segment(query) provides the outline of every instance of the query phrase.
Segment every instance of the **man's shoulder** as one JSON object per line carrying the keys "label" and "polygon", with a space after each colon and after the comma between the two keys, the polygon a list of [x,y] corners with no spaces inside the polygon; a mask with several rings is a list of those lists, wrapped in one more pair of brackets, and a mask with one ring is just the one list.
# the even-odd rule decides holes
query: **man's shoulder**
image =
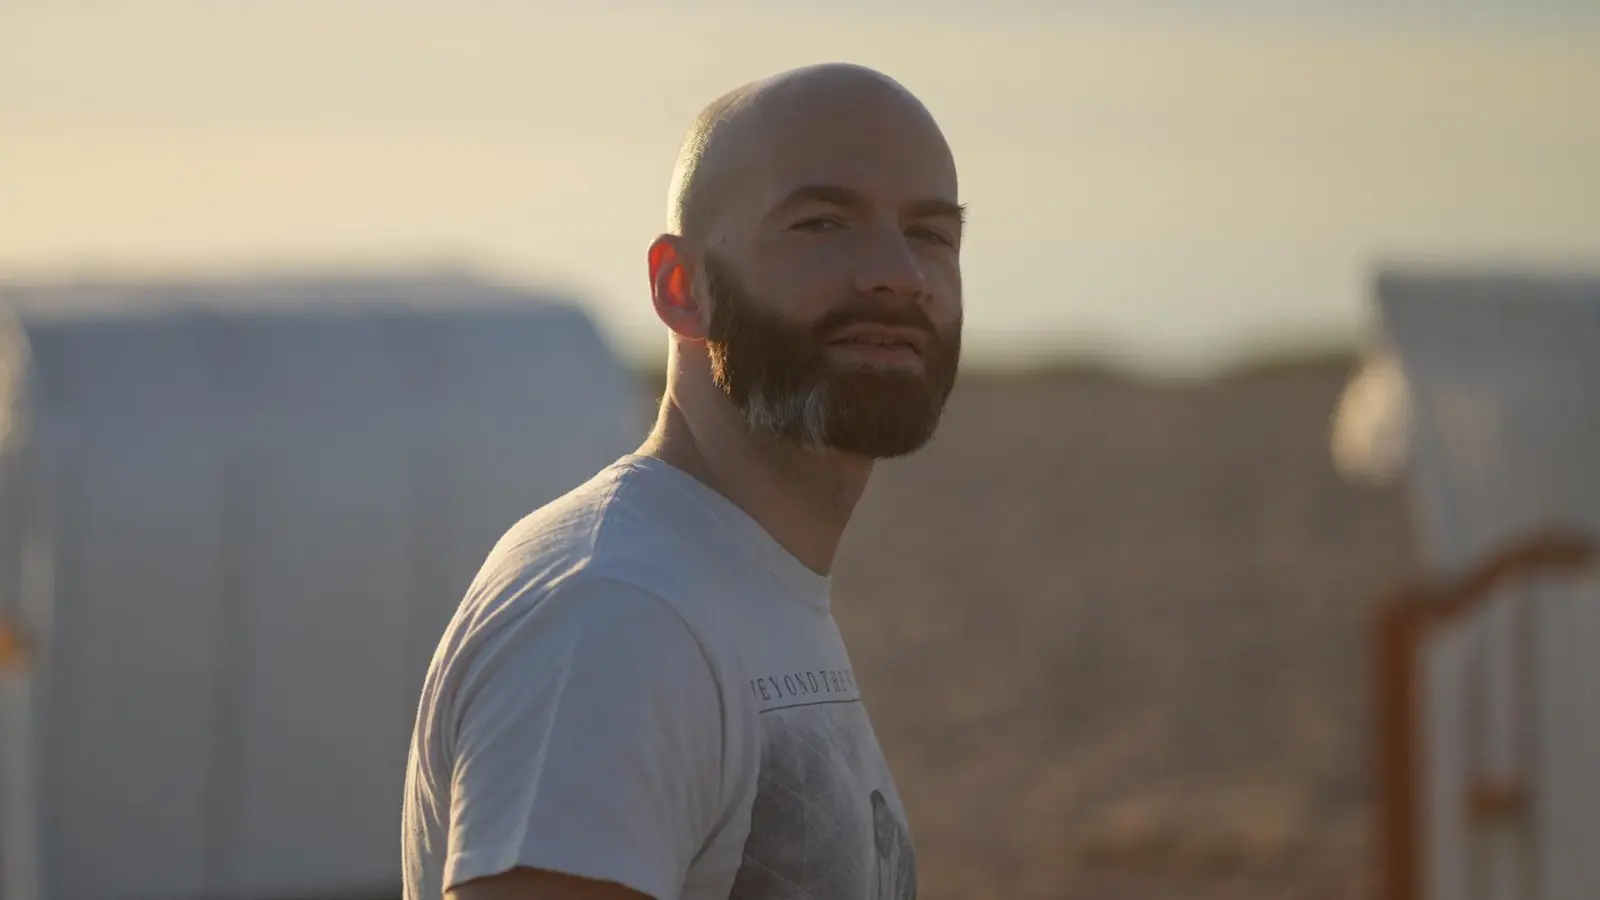
{"label": "man's shoulder", "polygon": [[[712,599],[731,580],[750,575],[749,559],[727,527],[706,505],[680,482],[687,477],[643,466],[622,469],[607,483],[602,502],[587,504],[585,566],[592,571],[649,590],[674,603],[700,605]],[[545,512],[528,520],[526,535],[539,535],[550,520]]]}
{"label": "man's shoulder", "polygon": [[603,469],[595,477],[528,515],[505,532],[486,559],[463,598],[444,637],[434,666],[447,670],[473,669],[488,658],[520,646],[565,641],[583,633],[586,644],[642,640],[655,633],[660,641],[651,652],[680,653],[692,646],[714,663],[724,657],[724,630],[715,614],[717,580],[697,546],[704,543],[704,528],[694,529],[673,506],[675,496],[650,480],[649,473],[622,463]]}
{"label": "man's shoulder", "polygon": [[567,493],[534,510],[506,530],[487,555],[468,588],[457,617],[464,625],[486,626],[505,618],[515,618],[535,607],[560,607],[564,598],[610,593],[633,596],[654,595],[658,600],[665,593],[651,576],[653,566],[642,562],[667,563],[672,558],[665,545],[669,530],[638,509],[637,490],[631,483],[627,469],[613,465]]}
{"label": "man's shoulder", "polygon": [[601,471],[594,478],[527,515],[505,532],[488,556],[473,585],[473,593],[542,593],[564,585],[574,588],[599,581],[627,585],[675,602],[682,571],[695,569],[693,530],[680,521],[683,511],[673,508],[671,496],[655,489],[647,475],[620,462]]}
{"label": "man's shoulder", "polygon": [[565,670],[581,659],[580,670],[592,674],[596,668],[668,670],[706,666],[716,672],[717,655],[711,651],[703,631],[673,603],[646,587],[623,580],[586,565],[577,565],[559,573],[526,569],[468,597],[451,626],[433,663],[440,685],[478,683],[495,672],[511,671],[518,680],[535,671]]}

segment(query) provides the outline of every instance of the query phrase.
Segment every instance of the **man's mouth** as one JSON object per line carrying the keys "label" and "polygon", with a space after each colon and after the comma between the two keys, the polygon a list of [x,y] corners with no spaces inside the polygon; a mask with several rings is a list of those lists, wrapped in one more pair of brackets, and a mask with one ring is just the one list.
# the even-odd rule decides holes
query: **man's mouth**
{"label": "man's mouth", "polygon": [[920,338],[879,331],[863,331],[840,336],[830,341],[829,346],[836,354],[849,357],[875,367],[884,367],[913,369],[921,366],[923,343]]}
{"label": "man's mouth", "polygon": [[842,329],[828,342],[832,346],[845,347],[857,352],[878,354],[887,358],[921,357],[926,347],[926,337],[916,329],[861,325]]}

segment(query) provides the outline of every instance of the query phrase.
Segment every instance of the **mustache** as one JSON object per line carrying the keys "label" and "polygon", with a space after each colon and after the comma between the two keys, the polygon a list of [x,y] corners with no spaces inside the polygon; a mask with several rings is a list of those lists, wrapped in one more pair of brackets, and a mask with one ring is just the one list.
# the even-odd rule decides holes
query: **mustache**
{"label": "mustache", "polygon": [[860,299],[845,303],[820,317],[813,325],[815,334],[820,338],[847,327],[859,325],[872,325],[890,328],[905,328],[918,330],[928,338],[931,345],[942,337],[942,333],[921,305]]}

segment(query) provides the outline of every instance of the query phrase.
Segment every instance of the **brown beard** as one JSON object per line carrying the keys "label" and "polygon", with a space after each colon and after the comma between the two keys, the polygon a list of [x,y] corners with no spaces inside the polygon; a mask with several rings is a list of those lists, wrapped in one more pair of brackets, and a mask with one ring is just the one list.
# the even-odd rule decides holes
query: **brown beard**
{"label": "brown beard", "polygon": [[[874,459],[898,458],[918,450],[932,438],[954,384],[959,363],[961,320],[940,332],[921,306],[859,298],[843,303],[813,323],[795,323],[760,308],[726,260],[708,252],[704,262],[707,292],[713,308],[707,340],[714,380],[753,430],[818,451],[829,450]],[[857,323],[914,328],[926,335],[922,373],[833,363],[827,356],[827,336]]]}

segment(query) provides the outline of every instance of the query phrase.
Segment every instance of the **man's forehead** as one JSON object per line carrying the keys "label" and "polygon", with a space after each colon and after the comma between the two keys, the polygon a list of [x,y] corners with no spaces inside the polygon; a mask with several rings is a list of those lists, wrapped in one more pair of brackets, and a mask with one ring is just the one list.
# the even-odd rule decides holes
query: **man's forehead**
{"label": "man's forehead", "polygon": [[709,161],[719,171],[717,200],[724,226],[736,229],[752,226],[785,206],[801,201],[920,213],[952,213],[959,202],[955,164],[944,136],[925,107],[897,84],[847,71],[779,82],[743,94],[733,103]]}
{"label": "man's forehead", "polygon": [[826,124],[794,134],[779,133],[749,170],[755,182],[752,193],[762,196],[770,208],[800,199],[849,205],[899,206],[938,199],[951,204],[959,202],[957,172],[946,144],[936,131],[918,129],[922,133],[883,127],[831,134]]}
{"label": "man's forehead", "polygon": [[950,218],[965,221],[965,208],[956,198],[954,190],[929,190],[919,192],[909,186],[901,186],[899,190],[876,190],[845,183],[815,182],[803,183],[787,191],[775,191],[768,195],[769,211],[779,213],[791,209],[800,209],[810,205],[823,205],[855,209],[887,209],[898,214],[915,218]]}
{"label": "man's forehead", "polygon": [[822,205],[916,216],[961,213],[958,189],[953,170],[947,175],[936,165],[918,165],[910,160],[897,165],[891,156],[878,166],[865,161],[840,166],[810,165],[763,173],[746,196],[753,200],[759,198],[759,216]]}

